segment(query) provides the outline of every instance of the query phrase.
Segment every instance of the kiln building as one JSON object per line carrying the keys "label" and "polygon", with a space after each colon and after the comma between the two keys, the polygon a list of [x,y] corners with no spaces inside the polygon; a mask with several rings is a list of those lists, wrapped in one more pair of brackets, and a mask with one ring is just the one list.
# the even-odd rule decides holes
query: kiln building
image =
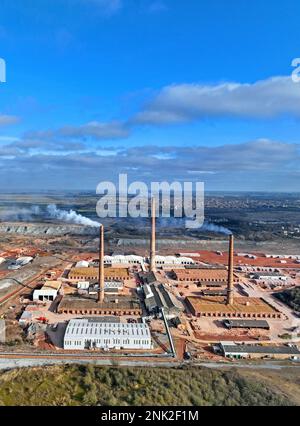
{"label": "kiln building", "polygon": [[105,302],[99,303],[96,299],[90,298],[66,296],[62,299],[58,307],[58,313],[88,315],[114,315],[118,316],[127,315],[142,316],[142,310],[138,299],[127,296],[111,296],[107,295],[105,298]]}
{"label": "kiln building", "polygon": [[[205,284],[205,283],[212,284],[216,283],[217,284],[226,285],[228,278],[228,272],[226,268],[214,269],[210,269],[205,268],[201,269],[180,269],[172,271],[172,278],[178,281],[183,282],[189,282]],[[238,282],[238,278],[235,274],[233,278],[234,282]]]}
{"label": "kiln building", "polygon": [[[76,267],[71,269],[67,277],[71,280],[97,281],[99,280],[99,269],[94,267],[76,268]],[[107,267],[109,268],[104,268],[104,279],[107,281],[111,280],[112,281],[126,281],[130,279],[129,272],[127,268],[113,268]]]}

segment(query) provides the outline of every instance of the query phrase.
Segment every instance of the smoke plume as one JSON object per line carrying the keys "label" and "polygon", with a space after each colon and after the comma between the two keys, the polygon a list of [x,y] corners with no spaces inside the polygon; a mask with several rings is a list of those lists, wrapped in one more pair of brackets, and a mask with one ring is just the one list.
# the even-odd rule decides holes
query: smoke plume
{"label": "smoke plume", "polygon": [[8,221],[32,221],[33,219],[41,215],[41,211],[39,206],[31,206],[30,208],[26,208],[12,207],[1,212],[0,216],[1,220]]}
{"label": "smoke plume", "polygon": [[214,224],[209,222],[205,222],[201,228],[202,231],[206,231],[213,232],[225,235],[227,235],[227,236],[232,234],[232,231],[231,231],[225,227]]}
{"label": "smoke plume", "polygon": [[91,227],[95,227],[95,228],[100,226],[100,223],[99,223],[88,218],[82,215],[77,213],[73,210],[68,211],[64,210],[58,209],[56,205],[52,204],[47,206],[47,213],[51,219],[57,219],[62,221]]}

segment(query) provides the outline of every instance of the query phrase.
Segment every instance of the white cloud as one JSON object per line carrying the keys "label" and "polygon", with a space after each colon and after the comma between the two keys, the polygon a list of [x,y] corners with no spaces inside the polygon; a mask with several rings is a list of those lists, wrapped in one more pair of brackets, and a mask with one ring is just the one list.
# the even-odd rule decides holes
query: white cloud
{"label": "white cloud", "polygon": [[122,122],[117,121],[103,122],[94,121],[80,126],[70,125],[54,130],[28,132],[23,136],[28,140],[47,140],[76,139],[82,139],[91,138],[97,140],[107,140],[128,138],[129,134],[129,128]]}
{"label": "white cloud", "polygon": [[11,125],[16,123],[20,120],[19,119],[17,116],[9,115],[1,115],[0,113],[0,126]]}
{"label": "white cloud", "polygon": [[232,83],[226,83],[215,85],[191,84],[182,84],[166,86],[158,94],[135,118],[135,122],[147,124],[164,124],[197,120],[207,117],[265,118],[270,118],[287,115],[296,117],[300,117],[300,84],[295,84],[290,77],[275,77],[256,82],[252,84]]}
{"label": "white cloud", "polygon": [[87,137],[91,137],[97,139],[118,139],[125,138],[129,136],[129,132],[125,125],[121,122],[117,121],[107,122],[105,123],[94,121],[78,127],[74,126],[67,126],[62,128],[58,131],[59,135],[66,137],[83,138]]}
{"label": "white cloud", "polygon": [[[251,84],[233,83],[227,83],[215,85],[185,84],[173,85],[165,87],[155,96],[134,116],[125,121],[115,120],[105,122],[95,121],[80,125],[67,125],[62,128],[30,132],[24,135],[25,139],[45,140],[66,139],[91,139],[102,141],[128,138],[137,124],[148,124],[156,126],[201,120],[207,117],[249,118],[266,119],[288,116],[300,118],[300,84],[295,84],[290,77],[274,77]],[[16,121],[16,117],[0,115],[0,124],[10,124]]]}
{"label": "white cloud", "polygon": [[258,190],[296,190],[299,186],[300,166],[300,144],[291,144],[264,139],[233,145],[223,145],[215,147],[199,146],[178,147],[174,146],[144,146],[120,149],[118,152],[111,149],[106,152],[86,148],[83,152],[54,151],[54,145],[50,151],[34,150],[34,146],[27,152],[22,145],[12,144],[4,146],[0,149],[0,181],[7,181],[8,186],[15,182],[19,182],[22,187],[27,184],[32,185],[32,172],[38,177],[34,185],[41,187],[56,183],[59,189],[68,183],[79,182],[81,186],[95,185],[102,179],[115,179],[119,173],[127,171],[131,179],[149,181],[158,179],[170,181],[179,180],[203,180],[216,189],[224,189],[229,188]]}

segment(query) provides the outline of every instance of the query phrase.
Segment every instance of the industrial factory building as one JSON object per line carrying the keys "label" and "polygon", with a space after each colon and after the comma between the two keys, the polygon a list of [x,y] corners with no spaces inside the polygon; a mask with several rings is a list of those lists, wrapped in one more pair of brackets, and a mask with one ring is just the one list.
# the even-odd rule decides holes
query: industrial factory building
{"label": "industrial factory building", "polygon": [[147,311],[149,315],[158,315],[163,307],[166,318],[170,319],[178,316],[183,309],[183,307],[173,294],[169,292],[167,288],[162,284],[157,283],[155,284],[145,284],[143,287],[144,301]]}
{"label": "industrial factory building", "polygon": [[[123,289],[124,285],[125,284],[121,281],[105,281],[104,284],[105,291],[107,291],[110,289],[112,290],[115,289],[117,293],[118,291]],[[90,292],[91,294],[91,288],[92,288],[97,292],[99,289],[99,285],[97,284],[92,285],[88,282],[90,281],[79,281],[77,284],[77,289],[80,290],[85,290]]]}
{"label": "industrial factory building", "polygon": [[57,309],[58,313],[81,315],[114,315],[118,316],[127,315],[142,316],[142,311],[139,300],[130,296],[112,296],[106,295],[104,304],[93,298],[65,296],[63,298],[59,304]]}
{"label": "industrial factory building", "polygon": [[107,265],[111,266],[118,265],[140,265],[144,264],[145,260],[144,257],[133,255],[118,255],[110,256],[106,255],[105,257],[104,255],[104,264]]}
{"label": "industrial factory building", "polygon": [[[102,224],[99,229],[99,255],[98,268],[93,267],[77,268],[72,268],[68,276],[69,280],[89,282],[88,290],[86,289],[87,285],[83,285],[84,288],[78,290],[79,296],[64,296],[58,305],[57,312],[65,314],[96,315],[113,315],[118,316],[127,315],[142,316],[142,310],[139,299],[134,296],[120,295],[112,294],[118,292],[119,288],[123,286],[123,282],[130,278],[129,272],[127,268],[104,268],[104,228]],[[87,291],[90,294],[86,295]]]}
{"label": "industrial factory building", "polygon": [[277,281],[275,280],[281,281],[285,281],[289,278],[288,277],[282,274],[280,274],[276,272],[256,272],[258,273],[250,274],[250,278],[260,281],[270,281],[268,280]]}
{"label": "industrial factory building", "polygon": [[[194,268],[189,269],[180,269],[172,271],[172,278],[178,281],[185,282],[202,283],[200,284],[211,283],[217,283],[221,284],[226,285],[228,278],[228,272],[226,268],[211,269],[205,268],[198,269]],[[238,282],[238,277],[234,275],[233,278],[234,282]]]}
{"label": "industrial factory building", "polygon": [[33,295],[33,301],[40,301],[45,302],[50,301],[54,301],[57,296],[59,291],[61,287],[61,282],[59,281],[46,281],[42,288],[34,290]]}
{"label": "industrial factory building", "polygon": [[291,358],[296,359],[300,358],[300,353],[299,349],[295,346],[264,346],[256,345],[236,344],[233,342],[222,342],[219,345],[219,349],[224,356],[228,358],[243,359],[256,359],[260,358],[283,359],[289,359]]}
{"label": "industrial factory building", "polygon": [[150,272],[145,272],[139,273],[139,277],[141,281],[145,284],[151,284],[156,283],[160,281],[161,277],[158,272],[148,271]]}
{"label": "industrial factory building", "polygon": [[90,285],[89,281],[79,281],[77,284],[77,289],[80,290],[88,290],[90,286]]}
{"label": "industrial factory building", "polygon": [[[134,255],[112,254],[114,255],[105,255],[104,258],[104,263],[105,267],[126,266],[126,267],[133,266],[143,265],[144,264],[146,259],[144,257],[135,255]],[[95,258],[89,264],[90,267],[98,267],[99,265],[99,259]]]}
{"label": "industrial factory building", "polygon": [[227,290],[225,289],[215,289],[213,290],[209,289],[205,289],[201,292],[203,296],[221,296],[226,297],[227,295]]}
{"label": "industrial factory building", "polygon": [[20,257],[10,262],[8,268],[10,270],[16,270],[21,268],[22,267],[27,265],[33,261],[33,257],[29,256],[22,256],[24,257]]}
{"label": "industrial factory building", "polygon": [[[221,296],[215,295],[210,292],[205,296],[195,297],[186,297],[186,304],[192,315],[198,317],[240,319],[267,319],[265,318],[281,319],[284,315],[264,300],[260,298],[246,297],[234,297],[234,284],[235,278],[233,270],[234,270],[234,238],[231,234],[229,244],[228,270],[210,270],[211,279],[214,273],[219,280],[223,280],[227,285],[226,293],[222,294]],[[208,270],[203,270],[205,274]]]}
{"label": "industrial factory building", "polygon": [[[97,281],[99,278],[99,269],[94,267],[80,268],[71,268],[71,269],[68,275],[68,279],[72,280]],[[104,276],[105,280],[110,281],[108,280],[115,281],[125,281],[130,279],[129,272],[127,268],[113,268],[107,267],[109,268],[104,268]]]}
{"label": "industrial factory building", "polygon": [[224,319],[223,324],[229,329],[243,329],[241,328],[248,329],[260,329],[269,330],[270,326],[268,322],[264,320],[234,320]]}
{"label": "industrial factory building", "polygon": [[83,318],[81,319],[73,319],[69,321],[64,337],[63,347],[67,350],[102,349],[110,349],[143,350],[148,350],[152,349],[152,344],[150,331],[148,325],[143,323],[131,323],[109,322],[102,322],[103,319],[99,321],[95,318]]}
{"label": "industrial factory building", "polygon": [[258,298],[235,297],[231,304],[226,304],[224,297],[215,296],[207,297],[186,297],[186,303],[193,316],[200,317],[216,318],[255,319],[280,319],[284,316],[277,310],[262,299]]}
{"label": "industrial factory building", "polygon": [[[122,290],[123,286],[123,283],[120,281],[105,281],[104,286],[105,294],[116,295],[118,295],[120,290]],[[98,294],[99,290],[99,284],[94,284],[89,286],[88,291],[87,291],[89,295],[94,295]],[[81,291],[81,295],[85,293]]]}
{"label": "industrial factory building", "polygon": [[221,282],[206,281],[204,282],[197,283],[197,287],[199,287],[207,289],[223,289],[226,284],[227,283]]}
{"label": "industrial factory building", "polygon": [[162,256],[156,255],[154,258],[156,267],[170,267],[179,266],[194,265],[194,263],[195,263],[193,259],[188,257],[167,256]]}
{"label": "industrial factory building", "polygon": [[90,266],[90,263],[88,261],[82,260],[80,261],[78,261],[75,266],[77,268],[85,268]]}

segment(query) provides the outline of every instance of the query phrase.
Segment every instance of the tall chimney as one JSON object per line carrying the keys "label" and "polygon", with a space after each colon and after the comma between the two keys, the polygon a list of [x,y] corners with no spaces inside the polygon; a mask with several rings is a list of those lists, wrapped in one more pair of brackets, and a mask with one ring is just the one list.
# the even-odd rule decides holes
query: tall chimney
{"label": "tall chimney", "polygon": [[229,247],[228,266],[228,281],[227,300],[227,305],[233,305],[233,266],[234,246],[234,236],[230,234]]}
{"label": "tall chimney", "polygon": [[98,273],[99,277],[99,285],[98,300],[99,304],[104,302],[104,226],[102,225],[100,226],[99,237],[99,269]]}
{"label": "tall chimney", "polygon": [[151,233],[150,254],[150,271],[155,272],[156,270],[155,258],[156,254],[156,206],[155,199],[154,196],[151,200]]}

